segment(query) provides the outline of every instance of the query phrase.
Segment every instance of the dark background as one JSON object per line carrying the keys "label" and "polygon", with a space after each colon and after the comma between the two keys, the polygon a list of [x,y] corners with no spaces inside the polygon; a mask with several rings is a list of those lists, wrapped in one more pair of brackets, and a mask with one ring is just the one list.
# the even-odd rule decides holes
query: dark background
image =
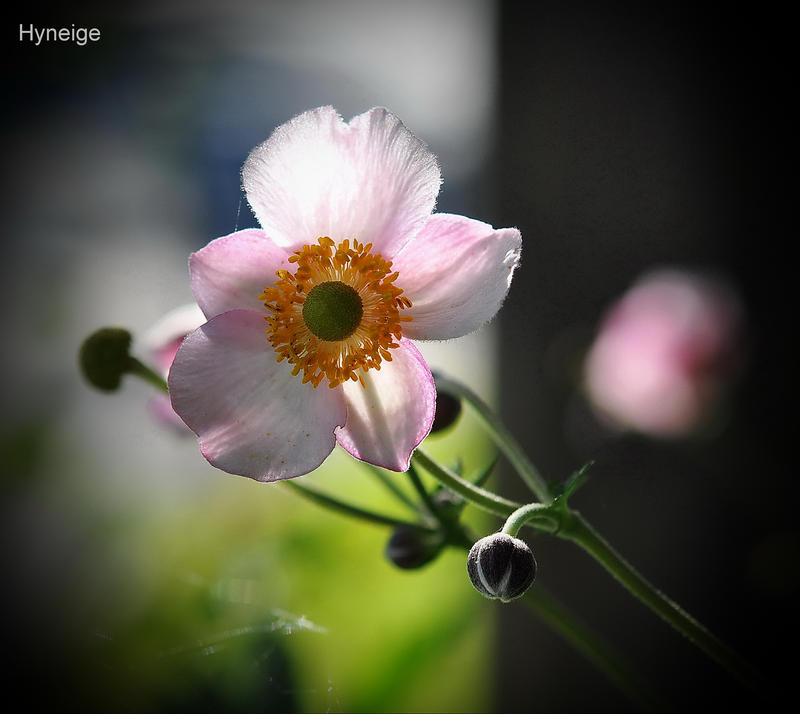
{"label": "dark background", "polygon": [[[775,6],[751,6],[737,12],[669,3],[584,3],[502,2],[498,6],[499,88],[488,180],[443,194],[440,204],[499,225],[517,224],[524,236],[523,261],[500,319],[503,416],[544,474],[557,481],[592,458],[591,478],[572,503],[648,578],[779,684],[794,674],[800,541],[794,511],[799,493],[790,450],[794,438],[792,337],[794,332],[794,144],[788,104],[795,90],[787,17]],[[713,433],[672,443],[608,433],[593,419],[578,390],[578,364],[602,312],[642,271],[661,265],[709,269],[725,275],[740,292],[748,315],[747,362]],[[84,15],[98,18],[106,37],[102,53],[35,51],[16,42],[17,18],[7,19],[3,153],[9,169],[17,160],[14,137],[26,128],[46,135],[47,119],[74,109],[75,96],[92,96],[110,123],[158,125],[159,117],[140,113],[124,87],[164,83],[159,64],[146,54],[149,40],[164,29],[118,19],[111,9],[83,4]],[[751,695],[633,599],[573,545],[556,539],[530,538],[540,566],[539,580],[619,649],[677,710],[692,710],[750,702]],[[623,711],[631,708],[602,675],[541,624],[519,615],[519,604],[501,609],[497,664],[497,711]],[[192,153],[216,134],[181,134],[170,127],[149,137],[181,161],[202,163],[209,177],[237,176],[241,156]],[[238,196],[236,183],[210,186],[206,215],[197,217],[198,237],[225,233]],[[4,287],[35,277],[24,275],[24,235],[18,222],[2,237],[9,254]],[[28,637],[23,646],[6,648],[33,688],[38,672],[58,666],[37,660],[37,641]],[[263,136],[263,128],[288,119],[278,112],[255,119],[232,142],[244,152]],[[2,184],[5,208],[36,197],[37,185],[18,182],[10,169]],[[75,22],[75,8],[35,6],[25,22]],[[181,211],[180,203],[162,192],[161,212]],[[506,494],[523,498],[519,485],[506,473]],[[42,305],[58,306],[58,295],[42,287]],[[67,260],[70,247],[56,244],[53,261]],[[14,350],[14,318],[4,349]],[[219,60],[199,53],[199,68]],[[10,601],[25,599],[10,588]],[[27,690],[34,703],[43,693]],[[5,298],[6,312],[18,307]]]}
{"label": "dark background", "polygon": [[[786,18],[772,6],[718,11],[693,4],[637,3],[506,3],[502,5],[501,39],[502,67],[496,217],[516,216],[525,238],[523,266],[502,313],[503,410],[510,425],[544,473],[557,481],[592,458],[591,480],[572,502],[643,574],[778,683],[788,684],[796,667],[796,654],[779,644],[796,635],[798,578],[797,485],[790,452],[795,426],[793,389],[794,270],[790,256],[794,235],[791,167],[795,141],[789,129],[790,43],[785,34]],[[603,310],[645,270],[663,265],[707,270],[726,277],[739,291],[748,310],[747,365],[713,433],[672,443],[602,433],[576,392],[576,365]],[[616,645],[678,710],[695,710],[750,702],[748,694],[625,593],[571,544],[538,537],[540,579]],[[601,678],[541,626],[521,627],[513,612],[504,611],[499,689],[503,711],[525,711],[524,693],[534,679],[542,711],[614,711],[626,708]]]}

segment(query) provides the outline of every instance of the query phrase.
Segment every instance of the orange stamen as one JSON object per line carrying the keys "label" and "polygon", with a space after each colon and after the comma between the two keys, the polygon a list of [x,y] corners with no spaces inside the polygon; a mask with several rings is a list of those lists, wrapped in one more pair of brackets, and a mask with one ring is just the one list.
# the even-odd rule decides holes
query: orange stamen
{"label": "orange stamen", "polygon": [[[269,313],[265,318],[268,324],[266,333],[279,362],[285,359],[293,366],[292,373],[297,376],[302,370],[304,383],[309,382],[316,388],[326,377],[331,389],[348,380],[364,383],[361,373],[373,368],[380,369],[382,360],[391,361],[391,350],[397,347],[402,334],[401,324],[411,320],[411,316],[400,316],[399,311],[411,307],[411,302],[393,282],[398,278],[398,272],[391,272],[392,263],[371,252],[372,245],[346,239],[337,245],[328,237],[320,237],[316,244],[306,245],[289,257],[289,262],[298,264],[294,273],[284,270],[275,271],[279,279],[259,295]],[[306,297],[314,286],[330,281],[339,281],[353,288],[362,300],[363,314],[360,322],[351,334],[340,340],[323,340],[313,334],[304,321],[302,313]]]}

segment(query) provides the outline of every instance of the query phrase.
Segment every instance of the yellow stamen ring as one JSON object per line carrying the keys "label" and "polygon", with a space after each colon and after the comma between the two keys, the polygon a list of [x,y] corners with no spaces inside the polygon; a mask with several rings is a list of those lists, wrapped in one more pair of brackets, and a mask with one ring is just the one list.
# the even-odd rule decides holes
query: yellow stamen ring
{"label": "yellow stamen ring", "polygon": [[411,306],[411,302],[394,283],[399,274],[391,271],[392,263],[371,252],[372,245],[346,239],[337,245],[328,237],[320,237],[316,244],[306,245],[289,257],[289,262],[298,264],[295,273],[280,269],[276,274],[279,279],[259,295],[270,314],[265,317],[268,324],[266,333],[279,362],[285,359],[293,366],[293,375],[303,372],[303,382],[311,382],[316,388],[326,376],[331,389],[348,380],[364,382],[361,373],[373,368],[379,369],[382,360],[391,361],[391,350],[399,346],[403,323],[411,320],[411,316],[401,316],[398,312]]}

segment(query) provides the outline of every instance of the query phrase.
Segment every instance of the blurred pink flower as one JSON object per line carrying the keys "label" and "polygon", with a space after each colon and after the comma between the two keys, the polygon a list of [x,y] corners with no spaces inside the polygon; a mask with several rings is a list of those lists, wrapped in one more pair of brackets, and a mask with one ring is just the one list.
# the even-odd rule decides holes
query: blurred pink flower
{"label": "blurred pink flower", "polygon": [[612,307],[604,319],[584,364],[585,385],[588,396],[598,413],[621,427],[660,437],[677,437],[687,434],[702,423],[716,402],[722,387],[732,375],[737,361],[742,314],[740,304],[730,287],[717,280],[688,272],[666,269],[646,274]]}
{"label": "blurred pink flower", "polygon": [[467,217],[432,213],[442,178],[435,157],[392,113],[377,107],[345,123],[332,107],[324,107],[303,113],[276,129],[270,138],[252,151],[241,172],[247,198],[262,228],[243,230],[213,241],[190,257],[191,289],[208,322],[185,338],[169,372],[172,407],[198,436],[202,453],[217,468],[265,482],[306,474],[321,464],[337,443],[356,458],[397,471],[407,470],[411,454],[430,430],[435,410],[435,389],[429,368],[410,339],[445,339],[468,334],[493,317],[504,299],[519,258],[521,236],[515,228],[498,229]]}
{"label": "blurred pink flower", "polygon": [[[175,356],[183,340],[187,335],[205,322],[205,318],[199,307],[194,302],[176,308],[166,314],[153,325],[143,336],[142,345],[149,364],[166,379]],[[151,398],[148,405],[151,412],[159,422],[183,435],[189,435],[191,432],[172,408],[169,396],[164,393]]]}

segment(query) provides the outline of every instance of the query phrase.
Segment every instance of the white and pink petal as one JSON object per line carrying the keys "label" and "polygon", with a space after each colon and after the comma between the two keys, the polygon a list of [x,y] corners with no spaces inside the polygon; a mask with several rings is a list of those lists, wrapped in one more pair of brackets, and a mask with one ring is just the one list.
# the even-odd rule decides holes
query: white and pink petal
{"label": "white and pink petal", "polygon": [[373,244],[375,251],[389,258],[422,228],[433,210],[442,180],[435,156],[393,114],[382,108],[374,108],[345,123],[333,107],[323,107],[301,114],[276,129],[269,139],[251,152],[242,170],[243,184],[251,207],[262,228],[280,245],[293,250],[327,235],[337,243],[347,238]]}
{"label": "white and pink petal", "polygon": [[235,309],[263,310],[263,306],[258,297],[265,288],[277,281],[276,270],[293,268],[288,261],[289,254],[266,236],[262,229],[246,229],[216,239],[191,255],[189,263],[192,292],[198,304],[207,318]]}
{"label": "white and pink petal", "polygon": [[520,258],[521,234],[516,228],[494,229],[491,225],[461,216],[446,214],[434,214],[419,234],[393,260],[392,268],[400,274],[395,283],[413,303],[404,314],[414,318],[404,326],[404,335],[413,339],[436,340],[460,337],[475,330],[494,317],[504,301]]}
{"label": "white and pink petal", "polygon": [[340,390],[313,387],[292,374],[286,362],[278,363],[265,335],[265,321],[262,313],[245,310],[233,310],[217,316],[186,337],[177,354],[169,374],[169,389],[173,408],[198,436],[202,453],[211,464],[224,471],[249,477],[259,481],[273,481],[302,475],[318,467],[332,450],[336,442],[334,430],[346,422],[346,405]]}
{"label": "white and pink petal", "polygon": [[366,389],[360,383],[349,381],[342,386],[347,406],[347,424],[336,431],[336,437],[339,444],[356,458],[395,471],[404,471],[408,469],[412,452],[430,432],[435,412],[436,393],[431,373],[422,355],[410,341],[403,339],[397,348],[391,350],[392,360],[383,362],[379,370],[372,369],[364,375]]}
{"label": "white and pink petal", "polygon": [[206,319],[202,311],[196,303],[188,303],[175,308],[164,315],[146,331],[142,339],[142,347],[157,370],[166,377],[170,366],[184,337],[204,323]]}

